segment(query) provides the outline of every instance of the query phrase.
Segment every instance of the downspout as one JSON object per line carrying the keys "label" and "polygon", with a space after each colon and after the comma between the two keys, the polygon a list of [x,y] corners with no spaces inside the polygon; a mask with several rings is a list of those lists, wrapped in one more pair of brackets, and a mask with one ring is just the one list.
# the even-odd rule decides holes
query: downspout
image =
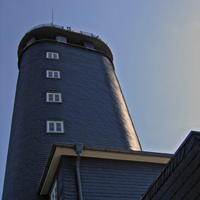
{"label": "downspout", "polygon": [[78,156],[77,155],[76,165],[76,169],[77,183],[79,196],[79,200],[83,200],[82,191],[81,181],[80,174],[80,161],[81,155],[83,148],[83,144],[79,143],[76,143],[75,145],[75,149],[76,153]]}

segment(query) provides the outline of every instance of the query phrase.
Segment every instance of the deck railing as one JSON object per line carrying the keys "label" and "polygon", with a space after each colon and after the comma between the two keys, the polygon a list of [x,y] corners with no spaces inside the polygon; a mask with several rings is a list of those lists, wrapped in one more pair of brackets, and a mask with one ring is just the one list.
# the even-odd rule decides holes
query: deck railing
{"label": "deck railing", "polygon": [[[62,29],[69,31],[73,31],[73,32],[75,31],[71,30],[71,27],[67,27],[66,30],[65,27],[63,26],[58,25],[54,24],[41,24],[36,26],[35,26],[28,31],[29,32],[35,29],[43,27],[53,27],[57,28]],[[80,32],[81,34],[96,38],[100,40],[102,39],[98,38],[100,37],[92,33],[81,31]]]}

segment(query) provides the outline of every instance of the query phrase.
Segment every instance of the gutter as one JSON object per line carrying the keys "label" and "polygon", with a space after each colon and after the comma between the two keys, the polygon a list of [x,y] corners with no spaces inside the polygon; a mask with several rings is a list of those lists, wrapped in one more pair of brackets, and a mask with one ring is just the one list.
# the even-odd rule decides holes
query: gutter
{"label": "gutter", "polygon": [[75,149],[76,153],[78,156],[77,155],[76,166],[76,170],[77,180],[77,184],[79,196],[79,200],[83,200],[82,191],[81,181],[80,174],[80,163],[81,155],[83,148],[83,144],[79,143],[76,143],[75,145]]}
{"label": "gutter", "polygon": [[[81,157],[95,158],[102,159],[106,159],[119,160],[139,162],[145,162],[152,163],[167,164],[169,160],[172,156],[172,154],[160,153],[146,152],[142,151],[138,151],[118,149],[106,148],[84,145],[84,150],[82,147],[83,144],[72,144],[58,143],[53,143],[49,153],[47,157],[48,158],[45,165],[39,184],[38,189],[38,194],[41,195],[47,195],[49,192],[50,187],[54,177],[61,158],[63,156],[76,156],[79,166],[77,165],[79,169],[80,167],[80,157],[78,161],[78,151],[81,155]],[[79,145],[81,146],[80,150],[77,149]],[[80,171],[79,173],[79,178],[80,176]]]}

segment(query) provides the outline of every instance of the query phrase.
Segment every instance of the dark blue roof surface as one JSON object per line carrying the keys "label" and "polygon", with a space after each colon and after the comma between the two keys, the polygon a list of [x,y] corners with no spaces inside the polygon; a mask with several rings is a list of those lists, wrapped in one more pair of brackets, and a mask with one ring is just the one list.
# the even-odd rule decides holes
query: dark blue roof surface
{"label": "dark blue roof surface", "polygon": [[200,132],[196,132],[192,131],[185,140],[182,144],[168,163],[163,171],[155,182],[151,185],[142,199],[145,200],[155,200],[160,199],[164,200],[173,199],[200,199],[200,154],[199,152],[200,148]]}
{"label": "dark blue roof surface", "polygon": [[[115,200],[122,199],[138,199],[146,190],[149,186],[160,173],[165,165],[161,164],[139,162],[127,161],[114,160],[82,157],[80,163],[80,169],[82,188],[83,194],[83,198],[88,200],[103,199]],[[58,195],[63,195],[63,199],[77,199],[78,195],[76,179],[76,174],[75,170],[76,164],[76,157],[66,156],[62,158],[59,172],[58,173]]]}

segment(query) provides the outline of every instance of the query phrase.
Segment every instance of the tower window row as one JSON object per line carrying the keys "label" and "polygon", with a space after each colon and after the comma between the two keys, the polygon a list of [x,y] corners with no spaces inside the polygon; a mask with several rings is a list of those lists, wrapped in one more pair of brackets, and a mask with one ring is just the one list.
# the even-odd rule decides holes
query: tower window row
{"label": "tower window row", "polygon": [[[46,132],[49,133],[64,133],[64,122],[62,121],[47,121],[46,124]],[[62,97],[61,93],[47,92],[46,95],[46,102],[50,102],[57,103],[62,102]],[[60,71],[54,70],[46,70],[46,77],[49,78],[60,78]],[[55,52],[46,52],[46,58],[51,59],[59,59],[59,54]],[[53,192],[51,196],[51,199],[57,199],[56,196],[56,190],[57,186],[56,185],[53,189]]]}

